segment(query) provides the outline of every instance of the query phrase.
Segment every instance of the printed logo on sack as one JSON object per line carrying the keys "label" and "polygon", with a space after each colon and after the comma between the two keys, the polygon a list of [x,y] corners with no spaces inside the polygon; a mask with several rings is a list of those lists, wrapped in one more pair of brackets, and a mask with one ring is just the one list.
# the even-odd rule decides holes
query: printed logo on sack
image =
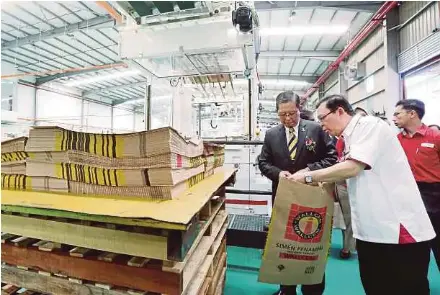
{"label": "printed logo on sack", "polygon": [[323,225],[325,222],[326,211],[326,207],[320,208],[313,208],[292,204],[288,219],[284,238],[290,240],[298,242],[311,243],[317,243],[321,242],[322,237],[323,233]]}

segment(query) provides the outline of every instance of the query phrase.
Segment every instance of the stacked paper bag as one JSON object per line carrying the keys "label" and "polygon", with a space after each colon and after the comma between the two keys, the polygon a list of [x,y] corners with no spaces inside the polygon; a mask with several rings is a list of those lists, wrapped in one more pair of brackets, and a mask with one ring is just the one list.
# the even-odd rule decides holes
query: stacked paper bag
{"label": "stacked paper bag", "polygon": [[203,142],[186,140],[171,128],[162,128],[150,131],[125,134],[98,134],[78,132],[56,127],[35,127],[30,132],[29,139],[24,138],[2,143],[2,152],[7,151],[2,157],[2,188],[9,189],[37,190],[63,192],[77,194],[105,195],[147,197],[166,199],[171,199],[202,180],[205,176],[205,170],[203,154]]}

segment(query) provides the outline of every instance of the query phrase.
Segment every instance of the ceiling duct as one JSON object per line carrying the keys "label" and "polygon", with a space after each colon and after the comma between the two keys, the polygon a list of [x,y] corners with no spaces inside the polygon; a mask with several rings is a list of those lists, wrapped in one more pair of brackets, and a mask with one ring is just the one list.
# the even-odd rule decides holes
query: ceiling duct
{"label": "ceiling duct", "polygon": [[[253,69],[256,64],[256,48],[254,40],[259,40],[258,33],[258,25],[253,25],[251,32],[244,33],[234,27],[231,17],[231,12],[222,12],[217,9],[218,13],[211,14],[209,18],[194,20],[187,20],[159,25],[130,25],[120,28],[120,57],[124,60],[134,61],[157,77],[162,78],[204,76],[213,74],[224,75],[235,73],[242,73],[246,70]],[[258,20],[257,16],[252,18]]]}

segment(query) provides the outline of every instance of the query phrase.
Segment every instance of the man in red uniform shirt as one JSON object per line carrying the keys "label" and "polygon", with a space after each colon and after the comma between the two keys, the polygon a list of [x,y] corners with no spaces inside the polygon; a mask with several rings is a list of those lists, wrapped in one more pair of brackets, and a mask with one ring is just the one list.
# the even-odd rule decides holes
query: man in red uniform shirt
{"label": "man in red uniform shirt", "polygon": [[440,132],[426,126],[422,121],[425,111],[425,106],[422,101],[413,99],[399,101],[396,106],[393,120],[396,126],[403,129],[398,138],[405,152],[422,196],[427,211],[437,236],[430,244],[434,254],[438,267],[440,271],[440,171]]}

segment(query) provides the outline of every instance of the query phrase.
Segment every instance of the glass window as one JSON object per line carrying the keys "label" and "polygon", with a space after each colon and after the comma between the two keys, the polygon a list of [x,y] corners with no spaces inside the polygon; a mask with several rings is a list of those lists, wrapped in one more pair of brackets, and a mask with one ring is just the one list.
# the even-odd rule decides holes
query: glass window
{"label": "glass window", "polygon": [[404,83],[405,99],[417,99],[422,100],[425,104],[426,113],[422,121],[427,125],[434,124],[440,125],[440,61],[435,62],[435,63],[425,67],[424,68],[409,74],[404,77]]}

